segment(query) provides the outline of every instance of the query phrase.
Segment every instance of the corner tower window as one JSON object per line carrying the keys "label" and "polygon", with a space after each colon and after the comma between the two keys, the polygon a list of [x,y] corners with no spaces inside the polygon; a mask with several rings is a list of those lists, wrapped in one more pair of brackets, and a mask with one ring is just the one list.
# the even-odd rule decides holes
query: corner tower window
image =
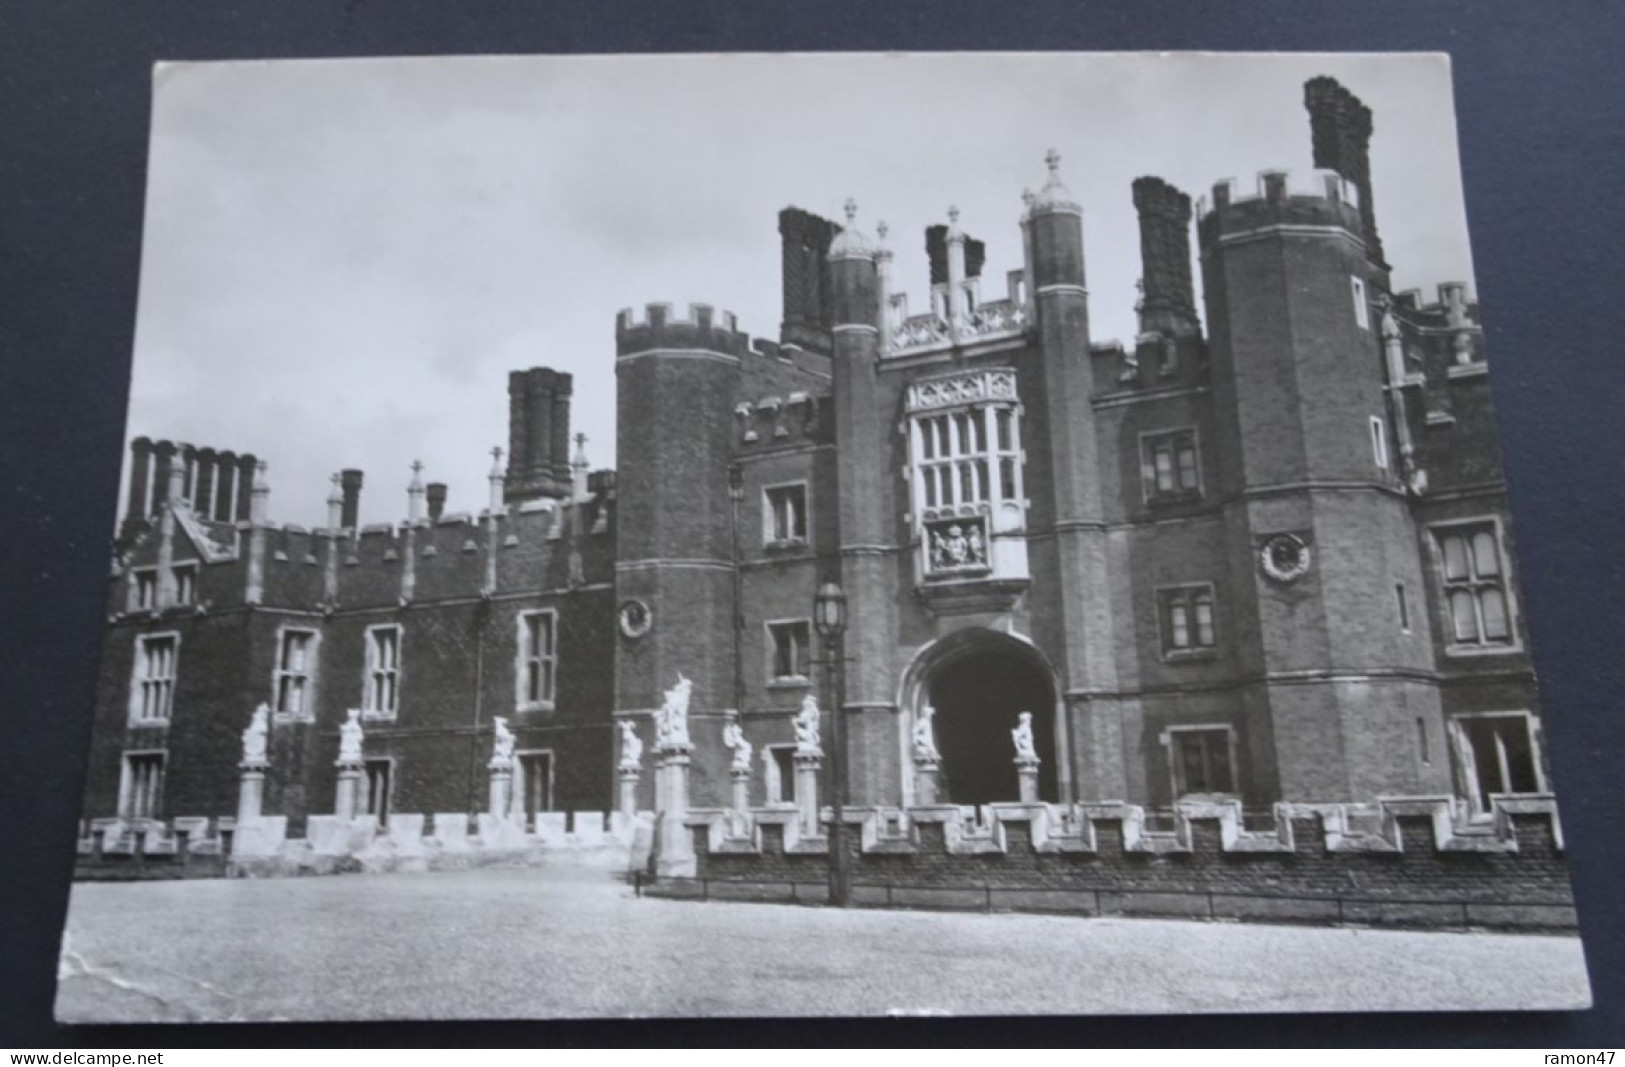
{"label": "corner tower window", "polygon": [[1023,529],[1022,461],[1015,371],[995,369],[922,380],[909,387],[907,398],[912,513],[923,557],[923,575],[928,580],[979,577],[993,570],[992,541],[997,535]]}
{"label": "corner tower window", "polygon": [[1442,595],[1448,615],[1450,653],[1512,649],[1516,644],[1506,580],[1506,570],[1496,523],[1487,522],[1434,529],[1443,581]]}

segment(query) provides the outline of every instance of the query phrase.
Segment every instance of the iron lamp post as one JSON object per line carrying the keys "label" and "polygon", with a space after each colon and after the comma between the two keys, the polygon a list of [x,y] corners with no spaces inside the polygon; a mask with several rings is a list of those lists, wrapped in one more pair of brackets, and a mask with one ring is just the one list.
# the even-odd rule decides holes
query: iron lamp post
{"label": "iron lamp post", "polygon": [[830,854],[830,904],[845,908],[849,897],[848,856],[845,842],[844,803],[847,786],[847,773],[844,707],[845,702],[842,643],[846,626],[847,599],[840,585],[834,582],[826,582],[816,592],[814,608],[814,625],[825,645],[826,683],[826,703],[832,714],[832,823],[829,840]]}

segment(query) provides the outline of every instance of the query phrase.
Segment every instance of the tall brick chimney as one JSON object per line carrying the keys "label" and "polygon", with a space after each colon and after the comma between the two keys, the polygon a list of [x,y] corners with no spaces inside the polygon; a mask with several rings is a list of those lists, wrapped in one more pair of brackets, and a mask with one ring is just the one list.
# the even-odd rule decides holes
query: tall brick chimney
{"label": "tall brick chimney", "polygon": [[1388,270],[1375,220],[1369,165],[1369,143],[1373,129],[1372,114],[1369,108],[1333,78],[1320,76],[1305,83],[1305,105],[1310,115],[1314,167],[1335,170],[1359,189],[1359,208],[1369,260],[1381,270]]}
{"label": "tall brick chimney", "polygon": [[538,499],[561,499],[569,496],[572,476],[569,460],[570,401],[573,390],[573,380],[570,374],[542,367],[509,373],[510,429],[507,473],[504,486],[504,502],[511,505]]}
{"label": "tall brick chimney", "polygon": [[426,487],[426,498],[428,518],[432,521],[437,521],[442,517],[447,497],[448,488],[446,483],[438,482],[431,482]]}
{"label": "tall brick chimney", "polygon": [[1195,308],[1190,253],[1191,202],[1189,196],[1157,176],[1144,176],[1132,183],[1133,202],[1138,212],[1142,266],[1142,295],[1139,326],[1141,333],[1155,332],[1178,336],[1193,334],[1199,329]]}
{"label": "tall brick chimney", "polygon": [[[948,236],[949,228],[945,223],[928,226],[925,232],[925,245],[929,266],[929,285],[934,286],[945,284],[949,282],[948,247]],[[985,261],[985,242],[967,236],[964,240],[965,250],[965,275],[967,279],[980,277]]]}
{"label": "tall brick chimney", "polygon": [[127,522],[138,522],[146,519],[151,513],[147,505],[150,485],[153,443],[149,438],[142,436],[134,439],[130,444],[131,468],[128,500],[125,518]]}
{"label": "tall brick chimney", "polygon": [[209,517],[216,521],[225,522],[232,521],[235,496],[238,456],[233,450],[220,450],[216,456],[217,485],[212,513]]}
{"label": "tall brick chimney", "polygon": [[238,456],[237,463],[238,473],[237,478],[235,511],[232,517],[236,522],[247,522],[251,521],[254,488],[259,465],[258,457],[251,453],[243,453]]}
{"label": "tall brick chimney", "polygon": [[829,271],[826,257],[831,243],[841,228],[834,222],[798,208],[788,206],[779,213],[779,230],[782,241],[783,320],[780,341],[823,352],[829,351]]}
{"label": "tall brick chimney", "polygon": [[214,448],[201,447],[196,450],[196,464],[192,497],[194,511],[199,518],[206,520],[212,518],[212,512],[216,465],[218,454]]}
{"label": "tall brick chimney", "polygon": [[342,498],[340,528],[355,530],[358,526],[359,501],[363,483],[363,471],[356,469],[345,469],[340,474],[340,485]]}

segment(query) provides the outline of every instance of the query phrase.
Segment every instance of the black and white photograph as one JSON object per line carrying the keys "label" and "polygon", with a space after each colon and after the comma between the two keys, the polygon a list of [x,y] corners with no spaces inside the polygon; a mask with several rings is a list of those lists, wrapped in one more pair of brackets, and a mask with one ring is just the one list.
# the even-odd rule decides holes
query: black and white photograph
{"label": "black and white photograph", "polygon": [[1444,54],[849,54],[444,57],[160,63],[154,71],[139,300],[104,634],[55,1010],[62,1023],[1576,1010],[1592,1002],[1546,724],[1535,676],[1525,584],[1490,392],[1496,370],[1473,278],[1450,61]]}

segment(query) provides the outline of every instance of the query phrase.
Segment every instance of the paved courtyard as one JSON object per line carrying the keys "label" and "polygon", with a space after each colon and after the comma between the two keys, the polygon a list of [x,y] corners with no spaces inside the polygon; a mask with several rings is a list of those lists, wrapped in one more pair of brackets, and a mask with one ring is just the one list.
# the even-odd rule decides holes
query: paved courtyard
{"label": "paved courtyard", "polygon": [[832,910],[778,905],[637,899],[630,887],[596,871],[556,868],[403,875],[76,885],[59,972],[58,1016],[63,1022],[507,1018],[613,1016],[1211,1012],[1582,1007],[1590,1000],[1578,938],[1378,931],[1039,916]]}

